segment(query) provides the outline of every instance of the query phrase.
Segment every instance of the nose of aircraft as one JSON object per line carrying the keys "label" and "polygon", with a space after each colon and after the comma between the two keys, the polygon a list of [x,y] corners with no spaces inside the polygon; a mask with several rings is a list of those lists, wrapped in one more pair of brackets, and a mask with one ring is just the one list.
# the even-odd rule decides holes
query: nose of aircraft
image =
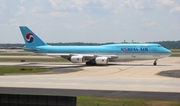
{"label": "nose of aircraft", "polygon": [[166,49],[166,53],[170,56],[172,53],[170,50]]}

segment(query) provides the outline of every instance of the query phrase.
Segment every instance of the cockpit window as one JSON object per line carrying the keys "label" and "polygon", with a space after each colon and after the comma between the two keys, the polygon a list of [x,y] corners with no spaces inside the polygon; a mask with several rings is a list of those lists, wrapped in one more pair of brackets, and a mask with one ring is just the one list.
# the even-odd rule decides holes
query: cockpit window
{"label": "cockpit window", "polygon": [[158,45],[158,47],[163,47],[160,45]]}

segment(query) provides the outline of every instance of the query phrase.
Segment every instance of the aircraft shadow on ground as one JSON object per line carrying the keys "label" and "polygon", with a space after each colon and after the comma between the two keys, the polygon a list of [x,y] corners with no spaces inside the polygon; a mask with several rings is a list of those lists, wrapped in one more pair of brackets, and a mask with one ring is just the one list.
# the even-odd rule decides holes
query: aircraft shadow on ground
{"label": "aircraft shadow on ground", "polygon": [[[64,64],[51,64],[50,62],[49,67],[52,68],[71,68],[86,67],[99,67],[114,66],[143,66],[141,67],[146,66],[153,66],[155,65],[147,64],[113,64],[109,63],[108,65],[92,65],[78,64],[73,64],[69,63],[69,64],[68,63]],[[46,67],[48,68],[48,63],[47,66],[42,65],[42,66],[41,65],[37,66],[36,65],[40,64],[41,63],[37,63],[33,62],[35,63],[29,63],[21,65],[16,65],[18,66],[33,67]],[[169,65],[165,64],[167,65],[159,64],[156,66],[171,66],[173,65]],[[50,65],[60,65],[58,66],[54,66],[54,67]],[[65,66],[64,65],[71,65],[70,66]],[[35,65],[35,66],[31,66],[34,65]],[[75,66],[71,66],[72,65],[73,65]]]}
{"label": "aircraft shadow on ground", "polygon": [[162,76],[171,77],[176,78],[180,78],[180,70],[167,70],[165,71],[164,71],[157,73],[157,75]]}
{"label": "aircraft shadow on ground", "polygon": [[[75,64],[75,66],[67,66],[69,65],[73,65],[72,63],[60,64],[49,64],[52,65],[60,65],[58,66],[53,66],[55,67],[51,66],[49,68],[47,64],[47,66],[35,66],[41,63],[32,62],[34,63],[27,63],[19,65],[15,65],[19,67],[24,67],[39,68],[48,68],[52,69],[52,71],[39,73],[37,74],[58,74],[69,73],[81,71],[84,70],[81,68],[88,67],[100,67],[115,66],[140,66],[142,67],[147,66],[157,67],[161,66],[159,67],[164,66],[173,66],[171,65],[161,65],[163,64],[155,66],[154,66],[150,64],[113,64],[109,63],[108,65],[97,65],[87,66],[84,64]],[[175,74],[171,75],[170,73],[166,72],[161,72],[163,73],[158,73],[158,75],[165,76],[176,77],[176,75],[179,79],[180,78],[180,74],[174,75]],[[66,66],[63,65],[68,65]]]}
{"label": "aircraft shadow on ground", "polygon": [[[143,66],[141,67],[146,66],[154,66],[154,65],[148,64],[109,64],[109,66]],[[171,65],[164,65],[160,64],[162,65],[156,65],[157,66],[173,66]]]}

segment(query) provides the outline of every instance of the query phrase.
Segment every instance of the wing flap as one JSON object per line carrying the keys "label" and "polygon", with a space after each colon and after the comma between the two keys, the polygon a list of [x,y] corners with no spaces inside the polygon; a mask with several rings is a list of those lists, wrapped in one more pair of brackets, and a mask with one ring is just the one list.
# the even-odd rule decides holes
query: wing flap
{"label": "wing flap", "polygon": [[63,57],[61,58],[66,58],[66,59],[72,56],[70,55],[72,54],[57,54],[49,53],[51,54],[47,54],[47,56],[59,58]]}

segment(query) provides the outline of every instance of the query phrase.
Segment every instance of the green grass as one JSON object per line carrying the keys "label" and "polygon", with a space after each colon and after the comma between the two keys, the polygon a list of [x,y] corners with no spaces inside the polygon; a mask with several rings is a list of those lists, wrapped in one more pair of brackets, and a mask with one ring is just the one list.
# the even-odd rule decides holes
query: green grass
{"label": "green grass", "polygon": [[169,49],[173,52],[180,52],[180,49]]}
{"label": "green grass", "polygon": [[113,98],[97,97],[87,97],[79,96],[81,97],[77,97],[77,106],[180,106],[180,101],[172,101],[168,100],[170,101],[162,100],[151,100],[141,99],[137,99],[127,98],[129,99],[123,98]]}
{"label": "green grass", "polygon": [[180,54],[173,54],[169,57],[180,57]]}
{"label": "green grass", "polygon": [[41,56],[41,54],[37,54],[29,53],[0,53],[0,56]]}
{"label": "green grass", "polygon": [[169,57],[180,57],[180,49],[169,49],[172,51],[172,55]]}
{"label": "green grass", "polygon": [[[45,72],[52,70],[50,69],[46,69],[36,68],[24,67],[10,66],[0,66],[0,74],[8,74],[21,73],[32,73]],[[21,70],[22,68],[27,69],[33,69],[31,70]]]}

